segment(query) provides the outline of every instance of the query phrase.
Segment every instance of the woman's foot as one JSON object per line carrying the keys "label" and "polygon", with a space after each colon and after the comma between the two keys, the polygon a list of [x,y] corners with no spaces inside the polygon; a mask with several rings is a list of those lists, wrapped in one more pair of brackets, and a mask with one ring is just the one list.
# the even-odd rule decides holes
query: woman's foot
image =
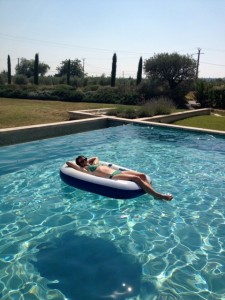
{"label": "woman's foot", "polygon": [[158,200],[162,200],[171,201],[173,198],[174,197],[170,194],[162,194],[158,196],[154,196],[154,198]]}
{"label": "woman's foot", "polygon": [[170,194],[166,194],[165,196],[164,194],[162,199],[167,201],[171,201],[173,198],[174,197]]}

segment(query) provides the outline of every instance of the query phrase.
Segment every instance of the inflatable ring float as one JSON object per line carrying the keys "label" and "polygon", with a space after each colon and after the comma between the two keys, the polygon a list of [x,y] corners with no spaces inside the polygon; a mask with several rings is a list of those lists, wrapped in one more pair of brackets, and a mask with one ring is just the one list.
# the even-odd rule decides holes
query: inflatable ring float
{"label": "inflatable ring float", "polygon": [[[113,179],[99,177],[91,174],[86,173],[79,171],[67,166],[65,163],[60,170],[60,176],[63,182],[73,187],[86,191],[108,197],[118,199],[129,199],[137,197],[145,194],[142,188],[134,182],[130,181]],[[119,170],[124,171],[129,169],[113,164],[106,162],[99,162],[115,170]],[[150,178],[151,177],[147,176],[149,182],[151,182]]]}

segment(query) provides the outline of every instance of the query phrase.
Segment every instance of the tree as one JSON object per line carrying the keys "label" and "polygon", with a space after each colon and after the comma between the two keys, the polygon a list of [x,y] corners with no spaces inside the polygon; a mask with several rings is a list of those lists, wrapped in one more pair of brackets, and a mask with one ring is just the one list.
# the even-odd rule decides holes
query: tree
{"label": "tree", "polygon": [[116,75],[116,71],[117,57],[115,52],[112,59],[112,64],[111,79],[111,86],[114,87],[115,87]]}
{"label": "tree", "polygon": [[[34,59],[28,60],[24,58],[22,58],[21,57],[20,62],[16,67],[16,74],[19,75],[19,74],[22,75],[27,76],[25,77],[29,78],[33,76],[34,76]],[[45,75],[50,68],[49,65],[40,62],[38,65],[38,75],[43,76]]]}
{"label": "tree", "polygon": [[[70,76],[82,78],[83,76],[83,68],[80,60],[76,59],[74,60],[70,60]],[[54,76],[59,76],[57,77],[63,76],[67,76],[68,72],[68,60],[64,60],[66,61],[62,61],[60,66],[57,66],[56,70],[59,72]]]}
{"label": "tree", "polygon": [[154,57],[145,60],[144,67],[146,73],[149,78],[155,79],[159,79],[165,81],[167,81],[171,90],[175,89],[181,83],[186,80],[194,80],[196,72],[196,61],[187,55],[180,55],[176,53],[169,54],[167,53],[163,53],[152,56]]}
{"label": "tree", "polygon": [[34,69],[34,84],[38,85],[39,82],[38,81],[39,67],[39,55],[37,54],[35,54]]}
{"label": "tree", "polygon": [[67,85],[71,84],[70,83],[70,60],[69,58],[67,65]]}
{"label": "tree", "polygon": [[0,84],[4,84],[7,83],[8,75],[8,71],[7,73],[4,69],[0,74]]}
{"label": "tree", "polygon": [[7,75],[8,77],[8,84],[11,84],[11,60],[9,54],[7,60],[8,71]]}
{"label": "tree", "polygon": [[137,75],[136,85],[139,85],[141,83],[142,77],[142,58],[141,56],[139,61]]}

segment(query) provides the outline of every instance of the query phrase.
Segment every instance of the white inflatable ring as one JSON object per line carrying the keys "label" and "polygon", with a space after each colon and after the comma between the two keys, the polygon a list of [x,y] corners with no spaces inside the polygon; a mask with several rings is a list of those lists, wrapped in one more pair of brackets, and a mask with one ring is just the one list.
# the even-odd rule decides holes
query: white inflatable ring
{"label": "white inflatable ring", "polygon": [[[69,167],[65,163],[60,170],[60,176],[63,181],[67,184],[76,188],[108,197],[118,199],[129,199],[137,197],[146,193],[135,182],[129,181],[112,179],[104,178],[89,174],[84,173]],[[119,166],[106,162],[99,162],[108,166],[114,169],[124,171],[129,169]],[[151,177],[147,176],[149,183]]]}

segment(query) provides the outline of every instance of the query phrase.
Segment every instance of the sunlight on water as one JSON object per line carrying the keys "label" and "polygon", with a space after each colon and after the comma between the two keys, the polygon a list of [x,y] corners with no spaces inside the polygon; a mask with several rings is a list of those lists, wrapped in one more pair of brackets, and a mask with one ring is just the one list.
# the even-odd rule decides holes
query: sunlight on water
{"label": "sunlight on water", "polygon": [[[180,299],[225,299],[225,139],[212,135],[131,125],[110,128],[29,143],[0,148],[0,298],[4,300],[17,299],[77,299],[139,299],[143,300]],[[59,170],[64,162],[81,154],[88,156],[97,156],[101,159],[144,172],[151,176],[155,189],[163,193],[171,193],[175,196],[172,202],[157,201],[148,195],[129,200],[115,200],[75,189],[60,181]]]}

